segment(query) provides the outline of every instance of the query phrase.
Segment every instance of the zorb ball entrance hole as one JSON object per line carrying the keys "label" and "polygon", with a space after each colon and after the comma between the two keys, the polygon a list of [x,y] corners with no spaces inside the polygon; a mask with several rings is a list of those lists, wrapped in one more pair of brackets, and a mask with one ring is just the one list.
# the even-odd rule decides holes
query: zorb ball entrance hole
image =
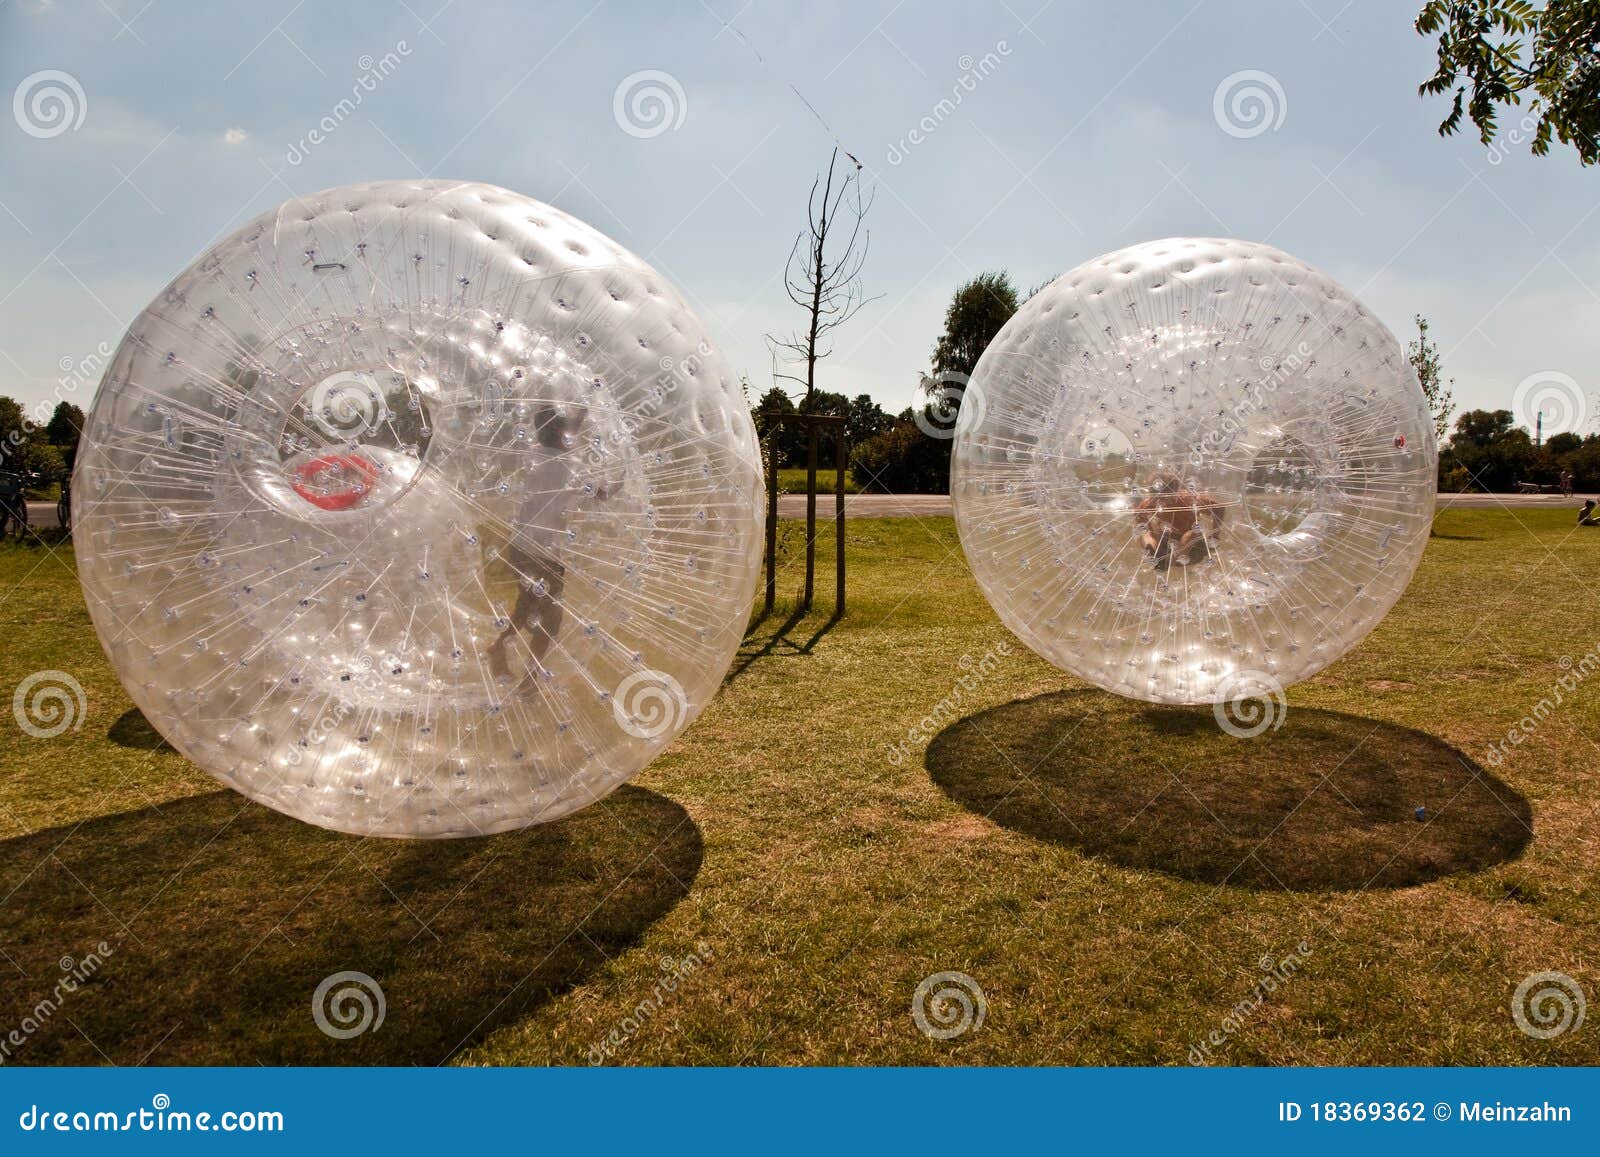
{"label": "zorb ball entrance hole", "polygon": [[104,647],[138,708],[176,748],[240,793],[315,824],[361,834],[432,837],[482,834],[554,819],[600,797],[637,772],[687,726],[715,693],[740,641],[760,569],[760,458],[746,402],[720,354],[679,296],[648,266],[584,224],[542,203],[485,184],[390,182],[336,189],[288,202],[219,243],[176,279],[131,326],[100,387],[75,467],[74,535],[87,602]]}
{"label": "zorb ball entrance hole", "polygon": [[1361,640],[1401,596],[1417,564],[1431,528],[1437,465],[1433,419],[1411,366],[1391,332],[1334,280],[1274,248],[1242,241],[1183,238],[1138,245],[1095,259],[1067,273],[1026,302],[989,345],[968,384],[952,460],[951,492],[963,547],[979,584],[1007,626],[1047,660],[1101,687],[1133,698],[1170,703],[1218,702],[1287,685],[1316,673]]}

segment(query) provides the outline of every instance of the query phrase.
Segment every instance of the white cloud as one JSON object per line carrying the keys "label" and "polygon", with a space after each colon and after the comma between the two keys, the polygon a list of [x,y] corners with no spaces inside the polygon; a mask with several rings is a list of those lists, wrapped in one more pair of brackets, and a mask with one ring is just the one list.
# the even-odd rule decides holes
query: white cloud
{"label": "white cloud", "polygon": [[246,139],[248,134],[242,128],[236,127],[229,127],[223,135],[224,142],[230,145],[235,145],[241,143]]}

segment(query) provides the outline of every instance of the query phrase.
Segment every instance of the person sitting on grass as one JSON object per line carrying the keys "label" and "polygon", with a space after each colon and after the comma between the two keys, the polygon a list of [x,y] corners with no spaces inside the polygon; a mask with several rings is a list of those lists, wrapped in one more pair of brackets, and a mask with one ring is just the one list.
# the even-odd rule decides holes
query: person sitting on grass
{"label": "person sitting on grass", "polygon": [[1141,546],[1145,557],[1150,558],[1155,569],[1166,572],[1172,565],[1193,565],[1211,557],[1223,520],[1223,508],[1212,495],[1187,489],[1177,475],[1162,470],[1153,476],[1150,483],[1151,493],[1135,509],[1136,522],[1141,534]]}
{"label": "person sitting on grass", "polygon": [[1597,516],[1597,505],[1595,499],[1586,499],[1578,515],[1578,525],[1584,527],[1591,527],[1600,526],[1600,516]]}

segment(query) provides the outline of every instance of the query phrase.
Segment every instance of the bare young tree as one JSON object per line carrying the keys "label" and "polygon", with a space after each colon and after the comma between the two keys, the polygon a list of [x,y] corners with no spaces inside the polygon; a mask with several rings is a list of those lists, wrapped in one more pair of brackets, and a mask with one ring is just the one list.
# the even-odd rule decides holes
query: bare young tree
{"label": "bare young tree", "polygon": [[[773,357],[773,379],[791,381],[805,388],[802,410],[815,392],[817,363],[833,353],[828,336],[857,312],[869,300],[863,296],[860,276],[869,245],[869,231],[863,226],[873,195],[863,196],[859,164],[836,177],[835,169],[839,150],[835,147],[826,174],[815,179],[808,200],[808,229],[798,234],[786,266],[785,287],[790,299],[807,312],[807,325],[783,338],[766,335]],[[794,372],[780,372],[779,364],[791,367]]]}

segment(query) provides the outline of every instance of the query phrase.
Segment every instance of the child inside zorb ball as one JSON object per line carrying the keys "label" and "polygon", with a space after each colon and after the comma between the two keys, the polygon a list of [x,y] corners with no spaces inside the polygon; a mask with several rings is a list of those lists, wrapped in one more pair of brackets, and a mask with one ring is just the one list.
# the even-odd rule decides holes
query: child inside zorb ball
{"label": "child inside zorb ball", "polygon": [[1437,464],[1432,415],[1405,352],[1382,322],[1331,277],[1270,246],[1220,238],[1173,238],[1129,247],[1078,265],[1029,298],[991,341],[974,368],[961,409],[978,415],[957,425],[950,491],[963,549],[981,588],[1005,624],[1049,662],[1117,694],[1163,703],[1228,703],[1237,687],[1282,687],[1316,673],[1357,643],[1400,597],[1429,538]]}
{"label": "child inside zorb ball", "polygon": [[[526,670],[519,684],[519,693],[526,693],[544,670],[543,661],[558,637],[564,614],[563,600],[566,572],[564,557],[569,541],[569,523],[580,492],[575,458],[588,414],[584,408],[551,403],[539,406],[535,420],[534,449],[522,476],[523,497],[512,524],[504,558],[514,575],[519,593],[506,627],[485,652],[496,678],[512,679],[510,648],[515,640],[526,658]],[[610,487],[590,484],[589,494],[598,501],[609,497]]]}
{"label": "child inside zorb ball", "polygon": [[324,190],[262,215],[213,245],[150,302],[118,347],[90,414],[76,463],[74,533],[80,575],[95,630],[130,697],[153,726],[187,758],[250,798],[312,823],[360,835],[439,838],[485,834],[557,819],[613,791],[664,749],[710,702],[740,644],[762,559],[761,460],[749,408],[735,376],[679,293],[638,257],[559,209],[493,186],[455,181],[391,181]]}

